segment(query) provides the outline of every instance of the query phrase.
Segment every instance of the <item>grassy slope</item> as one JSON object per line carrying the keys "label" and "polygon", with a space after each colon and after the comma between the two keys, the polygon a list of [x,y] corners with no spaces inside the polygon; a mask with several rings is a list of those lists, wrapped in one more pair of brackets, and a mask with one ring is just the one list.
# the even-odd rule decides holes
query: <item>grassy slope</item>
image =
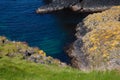
{"label": "grassy slope", "polygon": [[5,58],[1,58],[0,61],[0,80],[120,80],[120,73],[119,73],[115,71],[100,72],[96,72],[84,73],[80,71],[70,68],[66,67],[67,68],[61,68],[57,66],[53,65],[44,65],[32,63],[21,60],[15,59]]}

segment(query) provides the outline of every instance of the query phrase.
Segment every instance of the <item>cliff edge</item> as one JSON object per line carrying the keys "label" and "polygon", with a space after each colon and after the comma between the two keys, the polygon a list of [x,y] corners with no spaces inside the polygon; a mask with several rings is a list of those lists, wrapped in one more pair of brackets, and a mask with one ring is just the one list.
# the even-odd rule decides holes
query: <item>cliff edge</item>
{"label": "cliff edge", "polygon": [[13,41],[11,41],[6,38],[7,37],[1,36],[0,37],[0,59],[7,57],[5,58],[15,59],[13,58],[20,60],[25,60],[31,62],[33,62],[41,64],[45,64],[49,65],[47,64],[52,64],[60,66],[66,66],[66,64],[57,59],[55,59],[50,56],[46,56],[46,53],[42,50],[37,47],[33,47],[27,46],[29,45],[25,42],[21,42],[17,41],[19,42]]}
{"label": "cliff edge", "polygon": [[75,67],[81,70],[105,70],[120,69],[120,6],[117,6],[113,7],[108,10],[98,13],[91,14],[86,17],[83,21],[78,24],[76,29],[77,33],[76,34],[77,40],[73,43],[72,47],[68,50],[68,55],[72,58],[71,62],[73,67]]}

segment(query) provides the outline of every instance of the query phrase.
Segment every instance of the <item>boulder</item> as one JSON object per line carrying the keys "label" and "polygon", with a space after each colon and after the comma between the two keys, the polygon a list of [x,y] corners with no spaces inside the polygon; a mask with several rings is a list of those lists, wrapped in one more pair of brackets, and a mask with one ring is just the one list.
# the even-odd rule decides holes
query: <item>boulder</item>
{"label": "boulder", "polygon": [[80,23],[78,25],[76,31],[77,29],[77,31],[76,35],[77,39],[73,44],[73,46],[68,51],[68,55],[72,58],[71,63],[72,61],[72,66],[73,66],[81,70],[105,70],[120,69],[120,6],[115,6],[117,7],[113,7],[110,9],[99,13],[95,13],[88,16]]}

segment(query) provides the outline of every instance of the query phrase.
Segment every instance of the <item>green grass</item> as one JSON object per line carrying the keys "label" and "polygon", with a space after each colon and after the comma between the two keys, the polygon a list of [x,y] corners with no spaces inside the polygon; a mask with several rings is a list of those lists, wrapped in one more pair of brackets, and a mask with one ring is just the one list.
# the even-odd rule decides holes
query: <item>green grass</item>
{"label": "green grass", "polygon": [[94,71],[89,73],[85,73],[69,67],[64,67],[64,68],[53,65],[44,65],[28,62],[23,60],[7,58],[7,57],[5,58],[1,58],[0,61],[0,80],[120,80],[120,73],[116,71],[112,71],[100,72]]}

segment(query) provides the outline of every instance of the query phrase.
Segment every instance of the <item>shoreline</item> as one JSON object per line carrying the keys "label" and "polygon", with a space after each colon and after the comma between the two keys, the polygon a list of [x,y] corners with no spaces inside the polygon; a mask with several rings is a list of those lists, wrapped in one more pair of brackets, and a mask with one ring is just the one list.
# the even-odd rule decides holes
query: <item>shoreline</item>
{"label": "shoreline", "polygon": [[45,52],[42,50],[41,50],[37,47],[30,47],[26,42],[22,42],[18,41],[17,42],[15,41],[11,41],[6,38],[7,37],[1,36],[0,37],[0,46],[1,44],[0,49],[0,58],[8,57],[9,58],[16,58],[21,60],[25,60],[27,61],[36,63],[41,64],[45,64],[49,65],[50,64],[57,65],[62,67],[67,66],[67,64],[62,62],[61,61],[50,56],[47,56]]}

